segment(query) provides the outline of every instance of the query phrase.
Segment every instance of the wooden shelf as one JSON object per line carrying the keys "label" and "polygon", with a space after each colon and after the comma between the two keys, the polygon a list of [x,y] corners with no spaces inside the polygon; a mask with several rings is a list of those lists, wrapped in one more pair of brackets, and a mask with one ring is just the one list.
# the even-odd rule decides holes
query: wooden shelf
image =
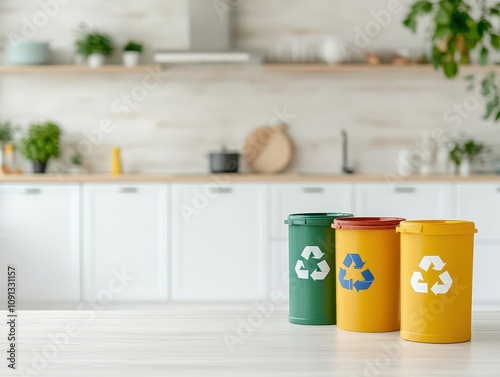
{"label": "wooden shelf", "polygon": [[[263,69],[268,72],[324,73],[333,72],[343,73],[400,72],[426,72],[430,73],[435,72],[433,65],[422,65],[418,64],[400,65],[382,64],[378,65],[360,64],[339,64],[335,65],[317,64],[263,64]],[[98,68],[91,68],[85,65],[51,65],[29,66],[0,66],[0,74],[29,74],[52,73],[56,74],[63,73],[136,73],[153,71],[165,70],[165,66],[158,64],[142,65],[134,67],[126,67],[122,65],[105,65]],[[478,73],[491,71],[500,72],[500,65],[490,65],[484,66],[478,65],[460,66],[460,73]],[[197,68],[209,69],[214,66],[207,64],[201,64]],[[238,67],[245,70],[245,65],[238,65]],[[229,64],[230,67],[237,67],[234,64]],[[221,66],[217,65],[218,68],[223,67],[228,65]]]}
{"label": "wooden shelf", "polygon": [[[125,174],[116,176],[108,174],[12,174],[0,175],[0,184],[7,182],[57,182],[61,183],[70,182],[122,182],[126,183],[135,182],[213,182],[215,179],[224,178],[224,175],[210,174],[199,174]],[[294,173],[272,174],[237,173],[231,175],[231,182],[259,182],[263,183],[272,182],[387,182],[387,177],[383,175],[363,174],[346,174],[324,173],[308,174]],[[436,174],[436,175],[423,176],[419,175],[406,177],[406,182],[500,182],[500,175],[496,174],[479,174],[463,177],[455,175],[453,176]]]}
{"label": "wooden shelf", "polygon": [[[382,64],[378,65],[360,64],[339,64],[335,65],[317,64],[265,64],[264,69],[269,72],[325,72],[344,72],[348,73],[365,72],[434,72],[435,70],[433,66],[429,64],[414,64],[402,65]],[[480,65],[469,65],[460,67],[461,73],[487,72],[492,70],[500,73],[500,65],[488,65],[484,66]]]}
{"label": "wooden shelf", "polygon": [[126,67],[122,65],[106,65],[96,68],[91,68],[85,65],[40,65],[38,66],[0,66],[0,74],[19,74],[42,73],[127,73],[148,72],[151,70],[159,71],[161,65],[141,65],[133,67]]}

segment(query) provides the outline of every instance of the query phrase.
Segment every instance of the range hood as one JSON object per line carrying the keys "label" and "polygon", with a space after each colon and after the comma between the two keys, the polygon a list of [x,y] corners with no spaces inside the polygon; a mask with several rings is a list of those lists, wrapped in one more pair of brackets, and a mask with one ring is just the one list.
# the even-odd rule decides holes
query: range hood
{"label": "range hood", "polygon": [[154,57],[155,62],[160,63],[245,63],[261,60],[259,54],[246,51],[239,51],[232,48],[231,30],[232,28],[232,16],[234,9],[228,3],[227,8],[222,8],[218,6],[218,2],[213,0],[188,0],[190,41],[190,49],[182,51],[166,50],[155,52]]}

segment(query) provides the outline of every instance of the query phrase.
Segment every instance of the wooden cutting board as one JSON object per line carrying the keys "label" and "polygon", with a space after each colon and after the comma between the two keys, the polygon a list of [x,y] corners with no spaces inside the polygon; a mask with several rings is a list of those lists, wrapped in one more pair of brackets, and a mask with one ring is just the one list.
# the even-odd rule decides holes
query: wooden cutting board
{"label": "wooden cutting board", "polygon": [[267,126],[258,128],[249,134],[245,142],[243,149],[243,154],[244,158],[253,171],[259,173],[276,173],[281,172],[287,168],[292,158],[293,150],[292,142],[286,132],[287,124],[281,124],[275,127]]}

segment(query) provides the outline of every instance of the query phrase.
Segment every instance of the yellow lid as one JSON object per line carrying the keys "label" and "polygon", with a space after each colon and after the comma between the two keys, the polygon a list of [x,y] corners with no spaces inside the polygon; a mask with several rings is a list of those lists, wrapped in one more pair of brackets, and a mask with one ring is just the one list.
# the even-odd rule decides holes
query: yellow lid
{"label": "yellow lid", "polygon": [[409,221],[402,221],[396,231],[400,233],[425,234],[426,235],[460,235],[473,234],[477,233],[477,229],[475,227],[475,223],[470,221],[456,220],[413,220]]}

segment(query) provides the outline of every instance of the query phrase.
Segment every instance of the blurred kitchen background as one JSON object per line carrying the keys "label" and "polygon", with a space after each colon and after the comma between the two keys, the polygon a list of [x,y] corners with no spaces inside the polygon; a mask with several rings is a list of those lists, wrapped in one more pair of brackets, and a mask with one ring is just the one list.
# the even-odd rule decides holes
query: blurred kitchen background
{"label": "blurred kitchen background", "polygon": [[[147,72],[67,72],[51,71],[25,74],[6,71],[0,74],[0,117],[26,128],[32,122],[52,120],[62,127],[62,145],[75,148],[88,132],[98,127],[102,118],[110,118],[116,126],[84,159],[85,169],[93,173],[110,171],[112,146],[121,146],[124,172],[133,173],[199,173],[208,171],[207,154],[224,146],[231,150],[241,149],[247,135],[257,127],[271,124],[277,113],[290,115],[288,132],[294,144],[294,155],[288,171],[336,173],[341,170],[340,133],[343,128],[348,131],[351,163],[359,173],[382,173],[397,171],[400,151],[419,149],[418,143],[437,127],[455,136],[464,133],[497,149],[500,133],[493,122],[481,120],[485,108],[482,103],[453,129],[454,121],[443,121],[444,114],[456,104],[462,105],[468,93],[463,79],[448,80],[431,69],[369,69],[329,71],[272,69],[258,63],[220,65],[191,65],[179,64],[162,66],[163,81],[138,102],[126,117],[117,111],[116,102],[140,85]],[[365,62],[365,52],[391,57],[399,52],[418,60],[430,49],[421,32],[416,36],[401,25],[408,8],[405,2],[376,0],[371,2],[244,0],[225,2],[212,2],[215,14],[219,6],[219,16],[233,18],[232,44],[239,50],[254,51],[275,64],[278,60],[307,63],[320,58],[328,41],[344,41],[355,48],[354,40],[368,28],[376,37],[368,37],[368,46],[353,50],[351,63]],[[68,65],[75,62],[75,43],[79,26],[82,22],[111,36],[116,46],[116,51],[106,64],[121,64],[121,46],[129,40],[136,40],[145,44],[140,64],[155,64],[154,51],[190,49],[190,17],[186,0],[57,1],[35,2],[5,0],[0,3],[0,34],[4,47],[12,33],[22,36],[23,31],[33,33],[33,40],[49,41],[53,56],[52,63]],[[42,12],[55,15],[36,20]],[[294,52],[304,46],[307,52]],[[241,171],[249,171],[243,162]],[[47,3],[45,12],[40,3]]]}
{"label": "blurred kitchen background", "polygon": [[[430,47],[425,21],[413,35],[402,23],[411,5],[409,1],[245,0],[45,0],[35,1],[1,0],[0,5],[0,143],[4,148],[3,173],[0,177],[0,270],[15,264],[19,270],[20,309],[74,307],[77,302],[130,303],[183,301],[247,301],[266,299],[278,291],[286,304],[288,288],[288,237],[284,221],[291,212],[348,212],[360,216],[396,216],[411,219],[459,218],[476,221],[477,233],[474,266],[474,309],[499,309],[500,293],[491,280],[500,261],[498,227],[500,192],[497,158],[500,144],[500,128],[491,118],[500,117],[499,94],[490,107],[490,120],[482,119],[487,107],[483,95],[468,93],[464,75],[498,71],[499,54],[481,54],[486,66],[479,66],[478,48],[471,53],[471,66],[461,66],[458,78],[448,79],[428,63]],[[121,291],[107,298],[108,286],[125,275],[134,277]],[[86,35],[97,30],[110,36],[116,49],[105,62],[91,51],[110,52],[109,43],[102,35]],[[48,172],[73,174],[8,174],[41,168],[50,156]],[[57,157],[58,125],[61,130],[61,159]],[[491,43],[500,47],[500,36],[490,35]],[[76,40],[81,54],[89,55],[87,61],[76,54]],[[6,292],[6,279],[0,279],[0,291]],[[7,121],[16,129],[11,141]],[[238,171],[245,174],[212,174]],[[459,170],[450,161],[461,162]]]}

